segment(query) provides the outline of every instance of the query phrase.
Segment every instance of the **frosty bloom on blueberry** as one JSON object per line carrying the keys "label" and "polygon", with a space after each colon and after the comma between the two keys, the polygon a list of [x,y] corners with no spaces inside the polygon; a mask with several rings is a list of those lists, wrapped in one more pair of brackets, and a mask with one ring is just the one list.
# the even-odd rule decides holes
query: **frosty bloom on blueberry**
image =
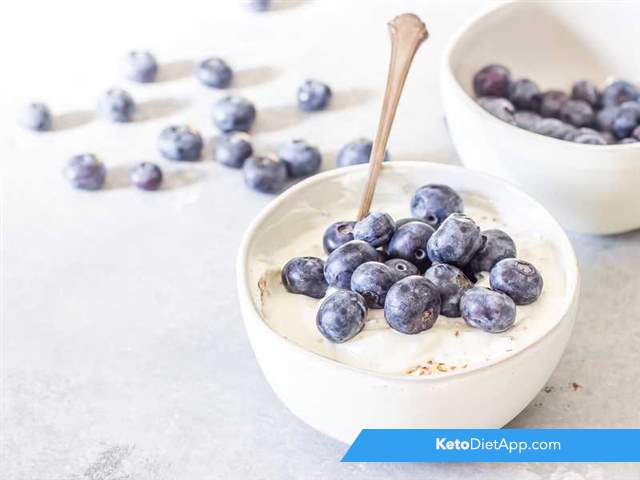
{"label": "frosty bloom on blueberry", "polygon": [[18,118],[18,123],[23,127],[35,131],[46,131],[51,129],[52,123],[52,116],[48,107],[43,103],[31,103],[25,106],[20,112]]}
{"label": "frosty bloom on blueberry", "polygon": [[307,111],[314,111],[323,110],[328,104],[332,95],[331,89],[325,84],[316,80],[307,80],[297,89],[297,102],[300,109]]}
{"label": "frosty bloom on blueberry", "polygon": [[306,295],[315,298],[324,298],[328,286],[324,276],[324,263],[321,259],[314,257],[297,257],[288,261],[285,265],[282,270],[281,276],[283,284],[287,290],[292,293]]}
{"label": "frosty bloom on blueberry", "polygon": [[380,212],[372,212],[364,218],[356,223],[353,231],[355,239],[365,241],[374,247],[378,247],[386,245],[394,234],[395,230],[395,222],[389,214]]}
{"label": "frosty bloom on blueberry", "polygon": [[[343,146],[339,151],[336,158],[336,164],[338,167],[342,167],[360,164],[368,163],[370,158],[373,146],[373,142],[365,138],[359,138]],[[385,151],[384,162],[389,160],[388,152]]]}
{"label": "frosty bloom on blueberry", "polygon": [[235,168],[242,168],[245,162],[253,153],[253,149],[249,135],[244,132],[234,132],[227,134],[223,134],[218,137],[214,150],[214,157],[216,161],[228,167]]}
{"label": "frosty bloom on blueberry", "polygon": [[366,262],[356,268],[351,278],[351,290],[360,294],[365,300],[369,308],[380,309],[384,307],[385,299],[388,291],[396,280],[396,276],[389,266],[383,263],[377,262]]}
{"label": "frosty bloom on blueberry", "polygon": [[309,176],[317,173],[320,167],[322,159],[319,149],[303,140],[299,139],[295,139],[285,144],[279,149],[278,154],[279,158],[286,164],[288,174],[292,178],[299,178]]}
{"label": "frosty bloom on blueberry", "polygon": [[427,244],[428,255],[432,262],[437,263],[447,263],[462,267],[468,263],[475,254],[482,247],[482,240],[479,228],[472,219],[463,214],[455,213],[445,219],[445,220],[430,238]]}
{"label": "frosty bloom on blueberry", "polygon": [[464,209],[463,201],[457,192],[447,185],[432,184],[428,184],[417,189],[411,200],[410,206],[412,215],[423,220],[436,229],[449,215],[455,213],[463,213]]}
{"label": "frosty bloom on blueberry", "polygon": [[356,292],[345,290],[338,290],[326,298],[321,304],[316,317],[316,325],[321,334],[328,340],[334,343],[342,343],[352,338],[356,335],[364,328],[367,312],[367,307],[364,298]]}
{"label": "frosty bloom on blueberry", "polygon": [[226,62],[220,58],[216,57],[212,57],[204,60],[196,67],[196,77],[205,86],[216,88],[227,88],[231,83],[233,76],[233,72]]}
{"label": "frosty bloom on blueberry", "polygon": [[427,242],[434,232],[434,230],[429,224],[418,222],[411,222],[401,226],[396,230],[386,247],[386,251],[390,257],[403,259],[409,261],[419,269],[424,271],[431,263],[428,257],[427,250]]}
{"label": "frosty bloom on blueberry", "polygon": [[163,179],[163,175],[159,166],[149,162],[142,162],[130,169],[129,174],[129,179],[132,185],[142,190],[157,190],[160,186]]}
{"label": "frosty bloom on blueberry", "polygon": [[516,316],[516,306],[513,300],[504,293],[480,287],[474,287],[466,291],[462,296],[460,303],[460,308],[462,316],[466,323],[473,327],[477,328],[490,333],[499,333],[508,329],[514,324]]}
{"label": "frosty bloom on blueberry", "polygon": [[509,258],[500,261],[493,267],[490,273],[490,284],[493,289],[503,292],[513,299],[517,305],[526,305],[532,303],[540,296],[543,286],[543,281],[542,277],[538,271],[531,263],[521,260]]}
{"label": "frosty bloom on blueberry", "polygon": [[212,110],[212,114],[213,122],[217,128],[223,132],[242,131],[246,132],[250,130],[256,118],[256,110],[253,104],[244,98],[239,96],[229,96],[221,99],[214,103]]}
{"label": "frosty bloom on blueberry", "polygon": [[388,292],[384,306],[385,318],[391,328],[405,334],[416,334],[432,328],[440,314],[441,299],[440,294],[435,286],[428,280],[419,276],[408,276],[394,284]]}
{"label": "frosty bloom on blueberry", "polygon": [[510,71],[505,67],[501,65],[488,65],[480,70],[474,77],[473,82],[473,86],[476,96],[481,97],[489,96],[490,97],[501,97],[505,98],[508,96],[511,79]]}
{"label": "frosty bloom on blueberry", "polygon": [[73,187],[84,190],[98,190],[103,186],[106,176],[106,170],[104,164],[93,154],[86,153],[74,156],[69,161],[64,170],[64,175]]}
{"label": "frosty bloom on blueberry", "polygon": [[364,263],[378,260],[378,252],[369,244],[359,240],[354,240],[340,246],[331,253],[327,259],[325,264],[324,271],[325,278],[330,286],[346,289],[351,288],[351,278],[355,269]]}
{"label": "frosty bloom on blueberry", "polygon": [[473,286],[473,284],[460,269],[452,265],[444,264],[435,264],[426,271],[424,277],[433,283],[440,294],[441,300],[441,314],[448,317],[460,317],[460,310],[459,306],[461,297],[465,291]]}
{"label": "frosty bloom on blueberry", "polygon": [[158,139],[158,148],[162,156],[170,160],[183,161],[194,161],[199,159],[203,146],[203,141],[199,132],[186,125],[175,125],[164,128],[161,132]]}
{"label": "frosty bloom on blueberry", "polygon": [[127,122],[131,121],[135,108],[135,104],[132,97],[123,89],[115,88],[107,91],[100,99],[98,105],[98,110],[101,115],[107,119],[114,122]]}
{"label": "frosty bloom on blueberry", "polygon": [[245,161],[243,169],[245,184],[252,189],[264,193],[278,193],[284,188],[287,178],[287,172],[285,164],[281,160],[274,156],[252,156]]}
{"label": "frosty bloom on blueberry", "polygon": [[342,245],[350,241],[354,240],[353,231],[356,222],[352,221],[341,221],[330,224],[325,231],[323,237],[323,246],[326,253],[329,254]]}
{"label": "frosty bloom on blueberry", "polygon": [[125,77],[132,81],[144,83],[152,82],[155,80],[158,70],[158,65],[156,59],[149,51],[130,51],[125,60]]}

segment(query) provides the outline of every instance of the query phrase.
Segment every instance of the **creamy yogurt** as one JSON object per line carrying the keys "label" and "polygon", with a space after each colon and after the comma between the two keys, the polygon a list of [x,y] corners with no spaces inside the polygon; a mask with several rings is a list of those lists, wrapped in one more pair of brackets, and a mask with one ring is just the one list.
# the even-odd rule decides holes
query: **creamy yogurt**
{"label": "creamy yogurt", "polygon": [[[514,327],[503,333],[492,334],[467,326],[462,319],[439,316],[433,328],[415,335],[404,335],[390,328],[384,318],[383,311],[370,309],[364,330],[354,338],[342,344],[334,344],[325,339],[316,328],[316,313],[321,301],[301,295],[290,294],[284,289],[280,277],[280,269],[285,262],[294,256],[308,255],[326,258],[322,245],[322,235],[327,226],[334,221],[351,219],[354,214],[353,208],[332,212],[330,216],[308,205],[301,205],[295,216],[307,219],[304,230],[293,234],[292,238],[255,259],[255,268],[261,272],[259,283],[260,292],[259,305],[264,320],[275,332],[306,349],[344,364],[378,373],[408,376],[443,376],[492,363],[516,353],[537,340],[558,322],[558,312],[563,310],[567,288],[561,255],[550,238],[538,232],[520,216],[516,222],[499,213],[486,198],[461,192],[465,203],[465,213],[473,218],[482,229],[499,228],[507,232],[515,241],[519,258],[533,263],[543,275],[544,288],[538,300],[529,306],[517,306],[517,316]],[[408,206],[410,195],[402,194],[384,196],[384,210],[397,219],[409,216]],[[488,274],[483,274],[477,285],[488,286]]]}

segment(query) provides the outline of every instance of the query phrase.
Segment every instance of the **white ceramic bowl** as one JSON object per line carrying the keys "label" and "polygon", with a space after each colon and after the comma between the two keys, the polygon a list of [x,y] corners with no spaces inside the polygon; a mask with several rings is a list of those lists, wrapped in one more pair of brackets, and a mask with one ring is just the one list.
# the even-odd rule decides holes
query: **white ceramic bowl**
{"label": "white ceramic bowl", "polygon": [[445,111],[451,135],[463,163],[470,168],[490,173],[511,180],[543,203],[567,229],[583,233],[606,234],[622,232],[640,228],[640,144],[595,146],[578,144],[539,135],[510,125],[497,119],[477,105],[473,98],[472,79],[475,72],[489,63],[501,63],[510,68],[515,78],[527,77],[535,81],[544,89],[558,88],[568,92],[573,82],[584,78],[601,86],[614,77],[639,82],[640,49],[623,47],[637,41],[640,2],[526,2],[522,1],[499,6],[470,22],[453,40],[445,55],[442,71],[441,86]]}
{"label": "white ceramic bowl", "polygon": [[[564,288],[549,328],[522,349],[484,366],[441,377],[411,377],[404,375],[386,375],[351,367],[306,350],[272,330],[263,318],[261,282],[265,275],[265,261],[273,257],[275,250],[302,235],[310,222],[332,223],[344,205],[353,206],[354,215],[367,174],[367,165],[332,170],[315,176],[295,186],[274,200],[255,220],[245,234],[237,259],[237,276],[239,299],[248,336],[264,375],[282,402],[304,422],[334,438],[347,443],[351,442],[362,428],[421,427],[443,428],[448,427],[490,428],[503,426],[521,411],[545,384],[557,364],[569,338],[576,314],[579,285],[578,269],[573,249],[563,230],[541,205],[514,187],[497,178],[458,167],[424,162],[392,162],[383,166],[373,207],[382,211],[384,199],[392,195],[406,197],[407,201],[418,186],[432,182],[449,184],[465,196],[478,195],[487,199],[498,213],[507,208],[525,223],[532,221],[531,228],[544,233],[560,259],[557,267],[564,275]],[[283,312],[284,320],[301,321],[299,312]],[[317,218],[311,218],[310,211],[318,211]]]}

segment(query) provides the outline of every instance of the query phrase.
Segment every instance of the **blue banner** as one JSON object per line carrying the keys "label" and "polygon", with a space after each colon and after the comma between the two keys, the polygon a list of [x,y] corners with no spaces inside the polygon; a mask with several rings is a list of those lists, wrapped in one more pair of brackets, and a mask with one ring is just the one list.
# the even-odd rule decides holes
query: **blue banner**
{"label": "blue banner", "polygon": [[343,457],[342,462],[640,462],[640,429],[364,429]]}

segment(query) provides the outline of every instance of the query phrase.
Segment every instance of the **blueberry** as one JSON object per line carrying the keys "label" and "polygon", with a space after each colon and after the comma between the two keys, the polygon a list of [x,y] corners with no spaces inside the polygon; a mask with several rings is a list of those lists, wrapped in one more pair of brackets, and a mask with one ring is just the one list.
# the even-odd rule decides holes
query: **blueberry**
{"label": "blueberry", "polygon": [[368,307],[375,309],[380,309],[384,307],[385,299],[388,291],[396,280],[396,274],[391,268],[383,263],[373,261],[364,263],[356,268],[351,278],[351,290],[360,294],[365,300]]}
{"label": "blueberry", "polygon": [[620,107],[611,124],[611,131],[617,139],[621,139],[630,135],[638,124],[638,114],[634,109]]}
{"label": "blueberry", "polygon": [[612,83],[603,89],[601,97],[602,106],[605,107],[620,105],[628,101],[637,100],[639,93],[635,86],[628,82],[619,80]]}
{"label": "blueberry", "polygon": [[195,73],[198,80],[205,86],[216,88],[227,88],[231,83],[233,76],[233,72],[226,62],[220,58],[216,57],[204,59],[197,67]]}
{"label": "blueberry", "polygon": [[569,100],[564,103],[560,110],[560,119],[576,127],[586,127],[594,124],[595,118],[595,114],[590,104],[582,100]]}
{"label": "blueberry", "polygon": [[485,288],[479,287],[474,287],[466,291],[462,296],[460,303],[461,314],[466,323],[471,326],[490,333],[499,333],[507,330],[514,324],[516,315],[516,307],[512,299],[503,293]]}
{"label": "blueberry", "polygon": [[436,321],[440,312],[441,300],[438,290],[430,281],[420,276],[409,276],[395,283],[388,291],[384,307],[385,319],[391,328],[405,334],[416,334],[432,328]]}
{"label": "blueberry", "polygon": [[555,118],[544,118],[537,123],[535,132],[547,136],[559,139],[563,139],[572,132],[576,130],[575,127]]}
{"label": "blueberry", "polygon": [[581,100],[587,102],[592,108],[597,108],[600,102],[600,94],[597,88],[591,83],[587,81],[583,80],[575,83],[574,84],[571,91],[571,98],[575,100]]}
{"label": "blueberry", "polygon": [[353,273],[357,267],[366,262],[375,261],[379,260],[378,253],[372,246],[365,242],[357,240],[353,240],[342,245],[335,249],[328,257],[325,264],[324,273],[326,279],[329,285],[338,288],[349,289],[351,286],[351,278]]}
{"label": "blueberry", "polygon": [[453,213],[462,213],[464,210],[463,200],[457,192],[449,186],[440,184],[428,184],[418,188],[411,200],[410,204],[411,214],[415,217],[423,220],[436,229],[447,217]]}
{"label": "blueberry", "polygon": [[297,102],[300,109],[307,111],[314,111],[323,110],[328,104],[332,96],[332,92],[328,85],[315,80],[307,80],[297,89]]}
{"label": "blueberry", "polygon": [[500,291],[508,295],[518,305],[526,305],[535,301],[539,296],[543,287],[543,280],[541,275],[535,267],[526,261],[509,258],[500,261],[493,267],[490,273],[490,284],[493,289]]}
{"label": "blueberry", "polygon": [[297,139],[284,144],[279,150],[278,153],[279,158],[285,163],[289,176],[293,178],[297,178],[309,176],[317,173],[320,167],[322,159],[319,149],[303,140]]}
{"label": "blueberry", "polygon": [[482,241],[482,245],[470,261],[468,267],[473,273],[484,272],[489,272],[498,261],[507,258],[514,258],[516,255],[516,245],[512,238],[504,231],[497,229],[492,229],[481,232]]}
{"label": "blueberry", "polygon": [[233,168],[242,168],[245,162],[253,153],[253,149],[249,135],[244,132],[230,132],[232,133],[222,134],[217,140],[214,151],[214,156],[216,161],[226,166]]}
{"label": "blueberry", "polygon": [[125,60],[125,77],[132,81],[144,83],[153,82],[157,76],[158,66],[156,59],[149,51],[130,51]]}
{"label": "blueberry", "polygon": [[618,141],[617,140],[614,135],[610,132],[598,132],[606,142],[608,144],[614,144]]}
{"label": "blueberry", "polygon": [[638,143],[639,140],[635,138],[631,137],[630,137],[622,139],[617,143],[622,144]]}
{"label": "blueberry", "polygon": [[447,217],[430,238],[427,244],[427,249],[430,260],[434,263],[449,263],[460,267],[466,265],[482,246],[482,239],[479,228],[472,219],[463,214],[455,213]]}
{"label": "blueberry", "polygon": [[163,157],[171,160],[182,161],[194,161],[199,159],[203,146],[203,141],[199,132],[186,125],[175,125],[164,128],[161,132],[158,139],[158,148]]}
{"label": "blueberry", "polygon": [[582,144],[601,145],[606,145],[607,143],[606,139],[598,133],[583,133],[573,138],[573,142]]}
{"label": "blueberry", "polygon": [[424,277],[435,285],[441,297],[441,308],[440,313],[446,317],[460,317],[460,298],[466,290],[473,287],[473,283],[469,280],[461,270],[454,266],[446,264],[435,264],[426,271]]}
{"label": "blueberry", "polygon": [[396,221],[396,229],[403,225],[414,222],[427,223],[424,219],[409,217],[407,217]]}
{"label": "blueberry", "polygon": [[515,108],[509,100],[503,98],[493,97],[480,97],[477,101],[480,106],[496,117],[510,124],[514,124],[515,122],[514,118]]}
{"label": "blueberry", "polygon": [[520,109],[537,111],[539,108],[541,100],[541,93],[536,83],[528,79],[520,79],[510,83],[509,94],[509,99],[516,109]]}
{"label": "blueberry", "polygon": [[419,275],[420,273],[419,269],[415,265],[408,261],[400,258],[393,258],[386,261],[384,264],[391,268],[394,273],[396,281],[409,276],[415,275]]}
{"label": "blueberry", "polygon": [[114,122],[127,122],[131,121],[135,108],[135,104],[132,98],[124,89],[115,88],[107,91],[100,99],[98,103],[98,110],[101,115],[107,119]]}
{"label": "blueberry", "polygon": [[562,139],[569,141],[573,141],[579,136],[587,134],[592,135],[601,135],[601,133],[596,130],[592,128],[586,127],[582,127],[568,131]]}
{"label": "blueberry", "polygon": [[538,122],[542,121],[542,117],[538,114],[531,111],[524,110],[515,112],[514,117],[515,124],[519,127],[531,131],[535,131],[537,127]]}
{"label": "blueberry", "polygon": [[559,118],[561,109],[562,107],[569,99],[568,95],[563,92],[555,90],[551,90],[543,93],[539,113],[544,117],[550,117]]}
{"label": "blueberry", "polygon": [[429,267],[430,263],[427,253],[427,242],[434,232],[434,228],[425,223],[417,222],[410,222],[396,229],[386,248],[387,253],[393,258],[401,258],[411,262],[422,271]]}
{"label": "blueberry", "polygon": [[384,246],[389,242],[395,231],[395,223],[392,217],[388,214],[380,212],[374,212],[369,214],[355,224],[353,231],[355,239],[364,241],[375,247]]}
{"label": "blueberry", "polygon": [[287,173],[285,164],[281,160],[274,156],[252,156],[247,159],[243,168],[245,182],[250,188],[263,193],[278,193],[284,188],[287,178]]}
{"label": "blueberry", "polygon": [[596,125],[600,131],[611,131],[613,122],[620,110],[619,106],[609,106],[611,107],[606,107],[599,111],[596,115]]}
{"label": "blueberry", "polygon": [[163,175],[161,169],[155,164],[148,162],[141,162],[129,171],[129,179],[132,185],[143,190],[157,190],[160,186],[163,179]]}
{"label": "blueberry", "polygon": [[354,240],[353,229],[355,225],[355,221],[341,221],[330,224],[325,231],[323,237],[323,246],[326,253],[329,254],[342,245],[353,240]]}
{"label": "blueberry", "polygon": [[321,304],[316,317],[316,325],[321,334],[328,340],[334,343],[342,343],[349,340],[362,331],[364,327],[368,310],[364,298],[357,293],[346,290],[338,290],[327,297]]}
{"label": "blueberry", "polygon": [[46,131],[51,129],[52,123],[52,116],[48,107],[42,103],[30,103],[21,110],[18,117],[18,123],[25,128],[36,131]]}
{"label": "blueberry", "polygon": [[[336,158],[336,164],[338,167],[342,167],[360,164],[368,163],[370,158],[373,146],[373,142],[365,138],[359,138],[343,146],[339,151]],[[385,152],[384,161],[388,161],[389,159],[388,152]]]}
{"label": "blueberry", "polygon": [[496,97],[501,97],[506,98],[509,93],[509,88],[511,81],[511,75],[509,70],[505,66],[494,64],[486,66],[476,73],[473,79],[473,86],[476,97],[483,97],[487,96]]}
{"label": "blueberry", "polygon": [[250,8],[255,11],[262,12],[268,10],[270,6],[271,2],[271,0],[245,0],[247,7]]}
{"label": "blueberry", "polygon": [[636,139],[640,140],[640,126],[639,126],[635,128],[632,133],[632,137]]}
{"label": "blueberry", "polygon": [[256,111],[254,105],[243,97],[237,96],[227,96],[217,101],[213,106],[212,113],[213,121],[217,128],[223,132],[240,131],[248,131],[254,123],[256,116]]}
{"label": "blueberry", "polygon": [[318,258],[308,256],[306,257],[296,257],[288,261],[282,269],[281,276],[282,281],[285,288],[288,292],[296,294],[302,294],[314,298],[324,298],[328,285],[324,277],[324,261]]}
{"label": "blueberry", "polygon": [[75,156],[70,159],[63,172],[65,176],[72,186],[78,189],[89,190],[98,190],[103,186],[106,176],[106,170],[104,164],[93,154],[81,154]]}

